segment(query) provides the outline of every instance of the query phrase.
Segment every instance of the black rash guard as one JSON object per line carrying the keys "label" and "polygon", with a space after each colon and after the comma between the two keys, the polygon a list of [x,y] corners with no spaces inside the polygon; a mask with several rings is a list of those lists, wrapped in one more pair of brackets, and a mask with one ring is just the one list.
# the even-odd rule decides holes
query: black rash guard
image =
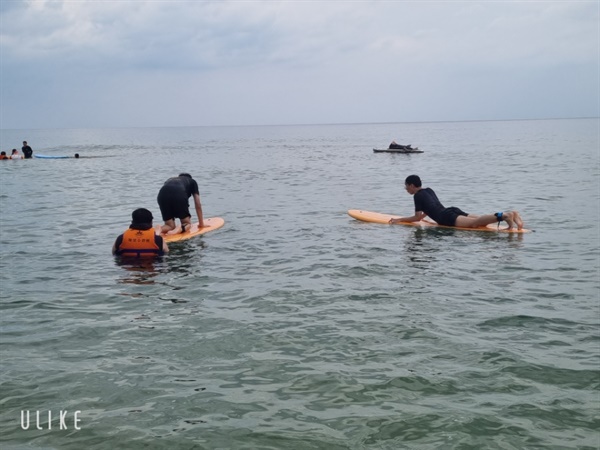
{"label": "black rash guard", "polygon": [[199,190],[197,182],[192,178],[184,176],[168,178],[160,190],[157,199],[163,220],[165,221],[177,218],[181,219],[190,217],[188,199],[194,194],[199,194]]}
{"label": "black rash guard", "polygon": [[421,211],[441,225],[450,226],[455,226],[457,216],[468,216],[468,214],[456,207],[445,208],[441,203],[435,193],[431,188],[422,188],[414,194],[415,211],[417,212]]}

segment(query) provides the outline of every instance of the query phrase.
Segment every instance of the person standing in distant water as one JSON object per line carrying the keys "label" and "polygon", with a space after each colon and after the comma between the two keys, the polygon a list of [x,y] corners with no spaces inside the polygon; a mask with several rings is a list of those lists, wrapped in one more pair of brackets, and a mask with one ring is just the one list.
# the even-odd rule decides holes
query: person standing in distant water
{"label": "person standing in distant water", "polygon": [[175,219],[180,219],[183,233],[191,227],[191,215],[189,211],[189,206],[188,199],[193,196],[194,200],[194,204],[200,228],[204,227],[203,215],[198,185],[189,173],[181,173],[179,176],[170,178],[164,183],[158,194],[157,199],[164,223],[161,229],[161,233],[166,233],[176,228]]}
{"label": "person standing in distant water", "polygon": [[456,207],[445,208],[438,199],[434,191],[430,188],[422,188],[422,183],[420,177],[416,175],[409,175],[405,181],[405,188],[408,193],[414,196],[415,213],[413,216],[390,219],[389,223],[393,224],[405,222],[417,222],[428,216],[439,224],[444,226],[470,228],[482,227],[496,222],[505,221],[508,225],[508,229],[512,229],[516,226],[519,231],[523,228],[523,221],[517,211],[499,212],[480,216],[469,214]]}
{"label": "person standing in distant water", "polygon": [[156,235],[152,224],[153,218],[152,213],[148,210],[144,208],[138,208],[132,212],[132,222],[129,228],[122,234],[118,236],[113,246],[112,251],[113,255],[133,257],[161,256],[169,251],[167,244],[161,236]]}
{"label": "person standing in distant water", "polygon": [[23,156],[19,153],[17,149],[13,149],[11,154],[10,159],[23,159]]}
{"label": "person standing in distant water", "polygon": [[32,158],[33,152],[32,148],[27,144],[27,141],[23,141],[23,144],[22,151],[25,159],[29,159]]}

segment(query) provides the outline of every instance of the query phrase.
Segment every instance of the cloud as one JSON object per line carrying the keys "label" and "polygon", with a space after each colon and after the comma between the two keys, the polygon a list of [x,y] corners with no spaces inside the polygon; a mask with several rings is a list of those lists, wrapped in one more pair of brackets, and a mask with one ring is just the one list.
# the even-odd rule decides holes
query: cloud
{"label": "cloud", "polygon": [[[185,69],[228,67],[294,61],[301,62],[320,54],[322,58],[346,43],[325,42],[336,27],[327,25],[328,18],[333,16],[332,6],[320,9],[322,13],[313,17],[315,4],[234,2],[58,2],[33,1],[25,8],[14,8],[4,13],[2,50],[7,61],[16,63],[30,61],[50,60],[58,58],[78,58],[82,64],[123,64],[134,66]],[[341,8],[335,7],[335,13],[339,13]]]}
{"label": "cloud", "polygon": [[[2,1],[0,36],[2,96],[2,126],[107,126],[112,123],[138,125],[169,125],[424,120],[545,116],[547,110],[560,115],[560,102],[571,105],[564,110],[579,115],[598,114],[599,20],[597,2],[509,2],[237,1],[34,1]],[[538,103],[527,106],[516,93],[527,96],[526,85]],[[491,115],[483,101],[506,105]],[[55,108],[65,112],[51,117],[45,111]],[[33,113],[24,103],[40,106]],[[198,112],[199,105],[212,113]],[[573,107],[573,91],[579,107]],[[116,113],[114,104],[123,104]],[[573,83],[586,84],[571,89]]]}
{"label": "cloud", "polygon": [[3,11],[2,49],[9,62],[73,58],[85,64],[118,63],[142,67],[209,68],[279,63],[317,64],[346,53],[376,52],[378,56],[387,54],[391,60],[401,57],[420,63],[447,62],[460,63],[482,60],[498,64],[537,61],[589,59],[597,49],[598,13],[593,3],[555,3],[525,2],[518,3],[442,2],[407,3],[403,2],[235,2],[102,1],[92,2],[67,1],[30,1]]}
{"label": "cloud", "polygon": [[374,48],[380,51],[388,50],[390,54],[423,64],[489,65],[493,66],[520,65],[528,66],[533,65],[553,64],[558,61],[583,62],[593,60],[598,50],[598,10],[592,3],[494,2],[459,2],[446,4],[426,3],[420,8],[411,11],[410,21],[414,30],[411,34],[382,32],[379,40],[374,43]]}

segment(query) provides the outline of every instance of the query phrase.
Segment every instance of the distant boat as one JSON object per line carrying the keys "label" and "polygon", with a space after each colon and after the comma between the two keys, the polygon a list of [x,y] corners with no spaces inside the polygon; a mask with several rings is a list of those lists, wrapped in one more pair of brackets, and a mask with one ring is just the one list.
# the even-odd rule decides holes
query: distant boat
{"label": "distant boat", "polygon": [[381,152],[390,153],[399,153],[404,154],[419,153],[423,153],[425,152],[421,150],[420,151],[418,147],[413,148],[411,147],[405,147],[403,148],[396,148],[378,149],[374,148],[372,152],[379,153],[383,153]]}

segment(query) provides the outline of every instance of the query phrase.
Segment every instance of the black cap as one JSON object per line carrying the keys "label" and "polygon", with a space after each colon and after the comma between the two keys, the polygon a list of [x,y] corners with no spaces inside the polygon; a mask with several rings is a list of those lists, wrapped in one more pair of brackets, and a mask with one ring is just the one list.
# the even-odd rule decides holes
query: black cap
{"label": "black cap", "polygon": [[133,211],[132,216],[132,223],[137,224],[143,224],[152,223],[153,218],[152,213],[148,210],[144,208],[140,208]]}

